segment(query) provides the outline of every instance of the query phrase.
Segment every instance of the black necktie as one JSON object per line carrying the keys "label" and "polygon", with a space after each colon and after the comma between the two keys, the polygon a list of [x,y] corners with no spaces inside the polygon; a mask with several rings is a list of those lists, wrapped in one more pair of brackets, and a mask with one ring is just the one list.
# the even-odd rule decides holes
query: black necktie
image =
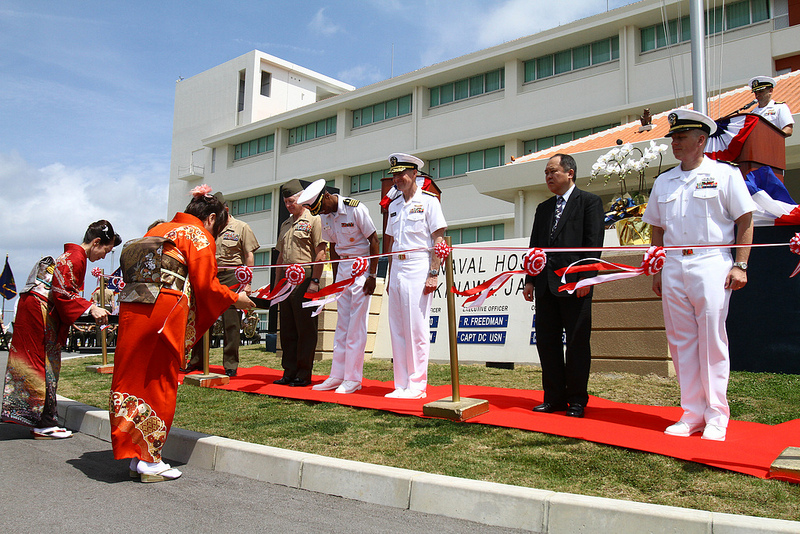
{"label": "black necktie", "polygon": [[563,211],[565,204],[565,199],[561,196],[557,196],[556,209],[555,208],[554,222],[552,227],[550,236],[551,240],[553,239],[558,223]]}

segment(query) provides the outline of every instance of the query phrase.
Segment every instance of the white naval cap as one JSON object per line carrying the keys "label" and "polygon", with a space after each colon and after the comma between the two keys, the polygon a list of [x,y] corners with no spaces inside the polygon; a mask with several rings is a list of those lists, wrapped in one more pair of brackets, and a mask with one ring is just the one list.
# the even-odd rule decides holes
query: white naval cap
{"label": "white naval cap", "polygon": [[318,179],[305,188],[297,199],[297,203],[303,205],[307,206],[312,215],[318,215],[321,209],[323,196],[325,189],[326,182],[325,179]]}
{"label": "white naval cap", "polygon": [[407,169],[422,169],[424,166],[424,162],[420,159],[411,155],[403,153],[394,153],[389,156],[388,160],[391,166],[389,170],[391,174],[401,172]]}
{"label": "white naval cap", "polygon": [[773,87],[776,85],[776,81],[774,78],[767,76],[755,76],[749,80],[748,85],[751,88],[752,92],[756,92],[760,91],[764,89]]}
{"label": "white naval cap", "polygon": [[665,137],[670,137],[674,133],[691,129],[700,129],[709,135],[714,133],[717,129],[716,122],[705,114],[692,110],[679,108],[672,111],[668,114],[668,119],[670,128]]}

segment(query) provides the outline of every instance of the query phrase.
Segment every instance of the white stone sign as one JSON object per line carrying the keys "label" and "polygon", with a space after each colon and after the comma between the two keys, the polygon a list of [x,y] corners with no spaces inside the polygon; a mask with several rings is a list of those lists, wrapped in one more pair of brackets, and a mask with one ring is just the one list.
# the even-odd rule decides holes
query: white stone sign
{"label": "white stone sign", "polygon": [[[455,296],[456,333],[459,363],[479,363],[492,362],[530,364],[539,364],[535,342],[534,303],[523,299],[524,274],[516,274],[509,279],[504,286],[480,306],[473,308],[461,307],[466,297]],[[528,239],[523,238],[468,245],[472,247],[526,247],[517,251],[493,250],[453,250],[454,285],[461,291],[473,287],[505,271],[522,270],[522,259],[527,251]],[[443,273],[439,276],[440,284],[434,294],[430,317],[431,343],[430,360],[440,363],[449,361],[447,300],[445,291],[446,279]],[[373,356],[379,358],[391,358],[391,345],[387,319],[388,299],[384,298],[375,349]]]}

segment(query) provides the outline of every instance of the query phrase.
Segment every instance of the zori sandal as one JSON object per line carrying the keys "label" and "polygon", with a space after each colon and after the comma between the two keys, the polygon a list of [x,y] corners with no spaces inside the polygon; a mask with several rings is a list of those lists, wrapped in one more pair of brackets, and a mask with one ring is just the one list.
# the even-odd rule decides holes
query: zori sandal
{"label": "zori sandal", "polygon": [[141,482],[146,483],[152,483],[173,480],[179,478],[182,474],[182,472],[161,461],[157,464],[140,461],[137,467]]}
{"label": "zori sandal", "polygon": [[64,439],[69,438],[73,435],[72,431],[66,429],[61,427],[49,427],[45,428],[36,428],[30,431],[35,440],[43,440]]}

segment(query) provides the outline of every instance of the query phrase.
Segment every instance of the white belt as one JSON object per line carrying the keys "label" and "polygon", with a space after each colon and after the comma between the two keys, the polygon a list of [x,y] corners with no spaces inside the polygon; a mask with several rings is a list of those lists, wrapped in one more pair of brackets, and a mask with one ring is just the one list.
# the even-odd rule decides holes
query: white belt
{"label": "white belt", "polygon": [[722,254],[722,249],[729,247],[721,244],[719,248],[696,248],[674,249],[668,249],[665,251],[668,256],[687,256],[710,255],[717,255]]}

